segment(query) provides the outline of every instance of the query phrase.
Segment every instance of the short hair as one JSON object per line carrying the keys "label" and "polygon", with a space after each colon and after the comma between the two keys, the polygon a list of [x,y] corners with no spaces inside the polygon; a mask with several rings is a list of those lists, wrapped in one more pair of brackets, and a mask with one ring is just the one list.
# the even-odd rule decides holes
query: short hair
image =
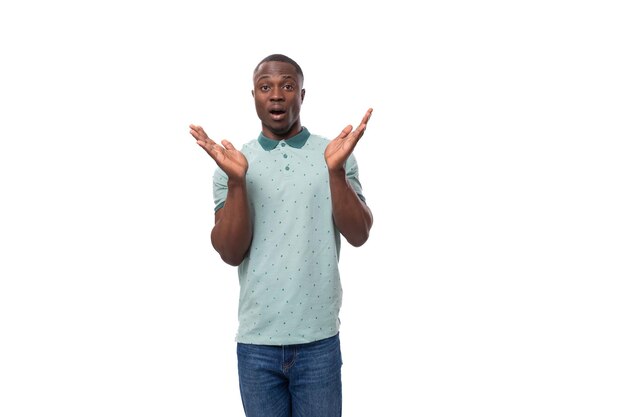
{"label": "short hair", "polygon": [[297,62],[287,56],[280,54],[271,54],[260,61],[254,69],[253,74],[255,74],[261,65],[266,62],[270,62],[274,61],[283,62],[290,64],[296,69],[297,74],[301,76],[303,80],[304,78],[303,71]]}

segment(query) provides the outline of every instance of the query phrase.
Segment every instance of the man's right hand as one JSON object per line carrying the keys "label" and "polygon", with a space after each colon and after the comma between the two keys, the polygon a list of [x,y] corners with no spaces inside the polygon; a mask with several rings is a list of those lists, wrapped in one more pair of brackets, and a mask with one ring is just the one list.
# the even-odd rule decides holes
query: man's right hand
{"label": "man's right hand", "polygon": [[210,139],[201,126],[190,124],[190,133],[196,140],[198,145],[204,149],[215,161],[220,168],[224,171],[230,180],[244,180],[248,167],[248,163],[244,154],[239,151],[227,140],[222,140],[220,145]]}

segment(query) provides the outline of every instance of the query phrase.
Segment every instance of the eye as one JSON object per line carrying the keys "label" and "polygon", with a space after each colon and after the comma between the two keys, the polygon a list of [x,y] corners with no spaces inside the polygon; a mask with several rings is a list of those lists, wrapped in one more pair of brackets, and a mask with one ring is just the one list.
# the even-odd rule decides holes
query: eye
{"label": "eye", "polygon": [[290,91],[291,91],[295,89],[294,85],[291,84],[287,84],[283,86],[284,89]]}
{"label": "eye", "polygon": [[262,85],[259,87],[260,91],[266,92],[270,90],[270,87],[267,85]]}

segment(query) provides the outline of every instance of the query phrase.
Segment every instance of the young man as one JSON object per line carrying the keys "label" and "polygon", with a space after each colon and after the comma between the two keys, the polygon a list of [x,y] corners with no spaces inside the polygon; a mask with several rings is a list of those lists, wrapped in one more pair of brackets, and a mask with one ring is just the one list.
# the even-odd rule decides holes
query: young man
{"label": "young man", "polygon": [[254,70],[252,95],[261,124],[261,132],[258,138],[245,144],[240,151],[225,139],[219,145],[209,138],[201,126],[190,125],[190,133],[217,164],[213,180],[215,206],[215,224],[211,234],[212,244],[225,262],[238,268],[240,285],[238,342],[237,348],[240,389],[244,409],[247,417],[333,417],[341,415],[341,356],[338,332],[342,292],[338,265],[341,235],[352,245],[359,246],[366,242],[373,220],[371,212],[366,204],[359,181],[357,164],[352,152],[364,132],[373,109],[368,110],[356,130],[349,125],[332,141],[310,133],[300,122],[300,109],[305,96],[303,72],[298,64],[287,56],[276,54],[264,58]]}

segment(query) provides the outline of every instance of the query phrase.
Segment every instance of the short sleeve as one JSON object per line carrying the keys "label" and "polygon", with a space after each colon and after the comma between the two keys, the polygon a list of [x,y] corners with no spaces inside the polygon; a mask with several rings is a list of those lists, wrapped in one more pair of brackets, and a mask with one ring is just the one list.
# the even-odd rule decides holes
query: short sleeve
{"label": "short sleeve", "polygon": [[228,178],[224,171],[218,167],[215,171],[213,177],[213,195],[215,206],[214,211],[216,212],[223,207],[226,200],[228,188],[227,182]]}
{"label": "short sleeve", "polygon": [[360,199],[364,202],[366,202],[365,196],[363,194],[362,187],[358,175],[358,165],[356,159],[352,153],[346,162],[346,176],[350,184]]}

